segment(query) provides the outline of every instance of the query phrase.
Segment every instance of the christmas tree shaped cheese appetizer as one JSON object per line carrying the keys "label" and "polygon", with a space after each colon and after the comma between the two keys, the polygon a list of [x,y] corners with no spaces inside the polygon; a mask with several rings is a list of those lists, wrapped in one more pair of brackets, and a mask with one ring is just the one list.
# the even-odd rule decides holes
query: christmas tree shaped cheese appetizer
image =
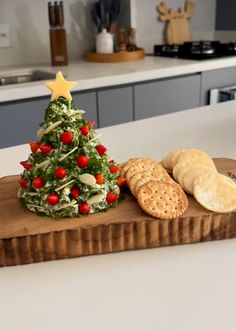
{"label": "christmas tree shaped cheese appetizer", "polygon": [[21,161],[24,171],[19,181],[20,187],[18,195],[21,200],[30,211],[35,212],[40,215],[47,215],[53,218],[75,217],[100,211],[104,211],[118,204],[120,191],[119,186],[123,179],[119,177],[119,168],[114,161],[109,160],[107,153],[107,149],[101,145],[93,128],[95,122],[91,122],[84,118],[84,111],[75,108],[71,95],[69,91],[74,86],[74,82],[66,81],[61,72],[58,72],[55,81],[46,83],[46,86],[52,90],[51,102],[46,110],[44,121],[40,124],[41,128],[38,132],[38,142],[29,142],[32,153],[29,156],[28,161]]}

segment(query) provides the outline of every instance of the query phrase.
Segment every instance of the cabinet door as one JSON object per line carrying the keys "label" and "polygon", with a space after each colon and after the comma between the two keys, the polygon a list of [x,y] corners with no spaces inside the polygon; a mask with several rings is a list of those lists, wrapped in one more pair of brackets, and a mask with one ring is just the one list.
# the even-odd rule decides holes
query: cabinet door
{"label": "cabinet door", "polygon": [[142,119],[149,117],[160,115],[193,108],[198,107],[200,102],[200,75],[193,75],[184,77],[169,79],[146,83],[136,85],[134,90],[135,110],[135,120]]}
{"label": "cabinet door", "polygon": [[216,36],[218,31],[227,31],[230,33],[229,31],[235,31],[236,29],[236,22],[235,18],[236,4],[235,0],[226,0],[228,1],[222,0],[217,0],[216,3],[216,19],[215,23],[216,31]]}
{"label": "cabinet door", "polygon": [[104,127],[122,123],[132,121],[133,119],[133,87],[122,87],[120,88],[115,88],[103,90],[98,92],[98,99],[99,121],[99,126]]}
{"label": "cabinet door", "polygon": [[229,67],[231,68],[220,69],[209,71],[203,72],[202,74],[201,89],[201,106],[203,106],[209,104],[209,93],[211,89],[225,87],[233,85],[236,85],[236,67]]}
{"label": "cabinet door", "polygon": [[36,137],[36,133],[39,127],[39,123],[43,120],[44,115],[44,111],[48,105],[49,101],[48,97],[40,98],[21,101],[18,101],[3,103],[0,104],[0,148],[3,148],[28,142],[28,141],[37,139]]}
{"label": "cabinet door", "polygon": [[98,127],[97,111],[96,100],[96,93],[94,92],[90,92],[88,93],[73,93],[73,99],[76,107],[80,108],[78,109],[82,109],[86,112],[84,117],[91,121],[95,121],[95,127]]}

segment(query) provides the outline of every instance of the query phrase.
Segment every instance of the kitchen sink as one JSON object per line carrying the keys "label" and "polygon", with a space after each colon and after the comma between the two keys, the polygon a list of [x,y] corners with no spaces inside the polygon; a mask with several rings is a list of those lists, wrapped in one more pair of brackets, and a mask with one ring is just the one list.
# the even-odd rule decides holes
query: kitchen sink
{"label": "kitchen sink", "polygon": [[39,70],[31,70],[33,71],[29,71],[18,73],[11,73],[7,74],[7,73],[0,75],[0,86],[14,84],[19,84],[31,82],[40,81],[54,78],[56,74],[48,72]]}

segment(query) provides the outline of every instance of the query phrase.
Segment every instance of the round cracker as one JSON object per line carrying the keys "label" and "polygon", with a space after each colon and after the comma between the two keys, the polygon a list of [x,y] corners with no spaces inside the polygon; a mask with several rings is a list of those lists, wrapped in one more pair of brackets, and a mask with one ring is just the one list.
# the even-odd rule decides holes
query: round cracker
{"label": "round cracker", "polygon": [[172,219],[180,216],[186,211],[188,204],[188,200],[184,192],[180,186],[176,183],[167,183],[154,181],[150,181],[143,185],[140,189],[137,196],[138,201],[142,209],[149,214],[155,217],[162,219]]}
{"label": "round cracker", "polygon": [[127,171],[125,175],[128,185],[131,179],[136,173],[144,171],[158,171],[161,173],[166,174],[166,172],[162,166],[161,165],[161,164],[155,161],[149,160],[142,160],[144,161],[137,162],[132,165]]}
{"label": "round cracker", "polygon": [[123,168],[125,163],[120,163],[118,164],[119,170],[119,174],[121,172],[122,168]]}
{"label": "round cracker", "polygon": [[175,166],[178,162],[193,162],[195,163],[199,161],[204,159],[205,162],[201,161],[203,163],[216,169],[213,161],[208,154],[203,151],[196,149],[180,149],[178,150],[174,150],[167,155],[162,161],[162,165],[169,171],[172,171]]}
{"label": "round cracker", "polygon": [[152,176],[145,178],[143,178],[136,182],[136,184],[134,188],[134,196],[136,197],[141,187],[145,184],[150,181],[155,181],[169,183],[175,183],[167,173],[168,177],[164,176],[163,176],[159,174],[158,176]]}
{"label": "round cracker", "polygon": [[170,153],[166,155],[168,156],[165,156],[161,162],[161,163],[167,171],[172,171],[174,166],[173,167],[173,162],[174,164],[175,160],[178,156],[178,155],[184,151],[186,150],[184,149],[181,150],[174,150],[170,152]]}
{"label": "round cracker", "polygon": [[158,171],[145,171],[137,173],[133,176],[132,176],[129,182],[129,187],[133,195],[136,196],[136,186],[139,182],[141,183],[140,187],[147,182],[151,180],[158,181],[163,181],[168,182],[166,181],[171,181],[171,179],[167,173],[163,174],[162,172]]}
{"label": "round cracker", "polygon": [[124,163],[123,164],[122,168],[121,169],[120,174],[123,178],[124,177],[126,172],[131,165],[131,164],[137,160],[140,160],[137,158],[132,158],[130,159]]}
{"label": "round cracker", "polygon": [[191,150],[186,150],[179,154],[178,156],[175,160],[175,164],[173,164],[174,166],[178,163],[182,162],[186,162],[204,165],[211,167],[211,168],[216,170],[216,167],[212,159],[209,155],[202,151],[193,149]]}
{"label": "round cracker", "polygon": [[152,172],[146,171],[142,171],[137,173],[131,178],[131,179],[129,183],[129,187],[132,194],[135,196],[135,192],[134,189],[137,182],[141,179],[148,177],[151,173]]}
{"label": "round cracker", "polygon": [[197,166],[199,165],[190,165],[185,172],[180,184],[184,190],[186,192],[192,195],[193,195],[193,192],[194,182],[197,177],[203,174],[207,174],[216,173],[216,170],[210,167],[203,165]]}
{"label": "round cracker", "polygon": [[194,182],[193,192],[195,198],[202,206],[211,211],[221,213],[227,213],[232,211],[236,209],[236,184],[232,180],[225,176],[217,173],[209,174],[203,174],[197,177]]}
{"label": "round cracker", "polygon": [[145,161],[152,162],[157,162],[157,161],[147,158],[133,158],[131,159],[130,159],[126,162],[125,163],[123,167],[122,168],[121,173],[120,173],[122,177],[126,177],[126,174],[129,168],[134,164],[142,161],[143,162],[147,162]]}
{"label": "round cracker", "polygon": [[187,171],[189,167],[193,166],[197,166],[196,165],[195,163],[187,162],[180,162],[176,164],[173,169],[173,176],[176,181],[181,185],[181,181],[184,175],[184,171],[185,172]]}
{"label": "round cracker", "polygon": [[177,150],[173,151],[170,157],[170,162],[169,160],[170,166],[170,168],[173,172],[173,169],[177,162],[176,160],[178,159],[180,155],[186,151],[185,149],[180,149],[182,150]]}

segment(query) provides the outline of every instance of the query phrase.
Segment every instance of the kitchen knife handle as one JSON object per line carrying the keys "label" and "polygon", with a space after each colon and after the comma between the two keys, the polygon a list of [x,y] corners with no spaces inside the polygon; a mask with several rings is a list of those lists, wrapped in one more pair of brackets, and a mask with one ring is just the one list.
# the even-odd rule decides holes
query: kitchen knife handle
{"label": "kitchen knife handle", "polygon": [[58,18],[59,26],[62,27],[64,26],[64,12],[63,1],[60,1],[60,3],[58,9]]}
{"label": "kitchen knife handle", "polygon": [[56,23],[55,20],[55,16],[54,7],[50,1],[48,4],[48,10],[49,24],[51,28],[55,27]]}
{"label": "kitchen knife handle", "polygon": [[55,26],[58,27],[59,25],[59,6],[57,1],[55,1],[54,4],[54,8],[55,22]]}

